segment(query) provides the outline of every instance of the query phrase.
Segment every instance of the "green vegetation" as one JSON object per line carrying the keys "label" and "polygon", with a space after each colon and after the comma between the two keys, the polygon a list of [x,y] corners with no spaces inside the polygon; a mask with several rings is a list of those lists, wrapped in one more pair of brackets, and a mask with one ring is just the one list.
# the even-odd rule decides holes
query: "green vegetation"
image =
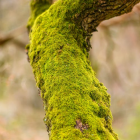
{"label": "green vegetation", "polygon": [[49,8],[51,4],[51,1],[46,0],[48,1],[44,0],[32,0],[31,5],[30,3],[31,11],[32,11],[31,14],[30,18],[27,25],[28,30],[30,31],[31,27],[33,26],[34,22],[38,15],[39,15]]}
{"label": "green vegetation", "polygon": [[[75,24],[73,20],[76,13],[78,13],[82,10],[83,6],[78,4],[82,3],[78,1],[72,2],[71,0],[67,1],[59,0],[37,18],[30,34],[30,48],[28,45],[29,56],[37,84],[41,91],[41,96],[43,100],[44,104],[44,108],[46,113],[44,121],[47,126],[50,133],[50,139],[53,140],[108,140],[118,140],[117,135],[113,132],[112,127],[112,116],[110,110],[110,95],[106,91],[107,89],[98,80],[95,76],[95,74],[91,67],[90,62],[88,58],[87,45],[85,41],[84,36],[85,31],[80,28]],[[37,9],[41,8],[39,4],[37,8]],[[32,12],[37,11],[33,10]]]}

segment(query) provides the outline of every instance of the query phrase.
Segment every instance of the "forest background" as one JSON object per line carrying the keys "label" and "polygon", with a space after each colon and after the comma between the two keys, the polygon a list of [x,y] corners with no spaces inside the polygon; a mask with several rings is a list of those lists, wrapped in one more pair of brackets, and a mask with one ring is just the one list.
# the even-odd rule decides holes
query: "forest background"
{"label": "forest background", "polygon": [[[44,111],[42,102],[35,84],[34,78],[30,64],[28,63],[25,49],[25,45],[29,42],[28,34],[26,29],[26,25],[30,14],[30,0],[0,0],[0,140],[47,140],[48,138],[47,132],[43,121]],[[91,40],[92,48],[90,52],[90,58],[93,68],[96,72],[98,78],[108,89],[108,91],[111,95],[111,108],[114,120],[113,123],[113,127],[119,135],[120,140],[140,140],[140,102],[140,28],[140,4],[133,8],[131,13],[102,22],[97,28],[98,32],[94,32]]]}

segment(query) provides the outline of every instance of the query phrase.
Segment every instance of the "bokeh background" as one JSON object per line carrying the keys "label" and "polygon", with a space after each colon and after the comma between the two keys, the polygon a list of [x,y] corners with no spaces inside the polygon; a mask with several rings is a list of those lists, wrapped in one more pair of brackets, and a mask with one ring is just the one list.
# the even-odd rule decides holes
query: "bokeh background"
{"label": "bokeh background", "polygon": [[[24,48],[29,41],[26,25],[30,14],[30,5],[29,7],[30,0],[0,0],[0,140],[48,140],[47,132],[43,121],[44,113],[42,101],[38,93],[31,67],[27,60],[26,52]],[[103,22],[97,27],[98,32],[94,32],[91,40],[92,48],[90,52],[90,58],[93,69],[95,70],[98,78],[107,87],[111,97],[111,109],[114,117],[113,124],[113,128],[119,135],[120,140],[140,140],[140,75],[140,3],[133,8],[132,12]]]}

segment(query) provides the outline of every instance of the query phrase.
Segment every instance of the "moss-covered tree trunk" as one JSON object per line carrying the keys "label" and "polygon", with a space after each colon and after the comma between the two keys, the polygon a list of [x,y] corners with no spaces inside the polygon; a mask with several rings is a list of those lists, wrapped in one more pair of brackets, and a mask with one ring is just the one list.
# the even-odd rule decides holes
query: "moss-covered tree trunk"
{"label": "moss-covered tree trunk", "polygon": [[27,47],[31,66],[32,66],[37,85],[41,92],[41,97],[44,103],[44,108],[46,113],[44,121],[47,126],[50,136],[50,140],[118,140],[117,136],[112,129],[112,117],[110,109],[110,96],[107,92],[107,90],[103,84],[98,81],[92,68],[88,56],[88,52],[90,48],[90,44],[89,40],[93,31],[95,31],[99,23],[103,20],[129,12],[135,4],[139,2],[140,0],[59,0],[53,4],[51,0],[32,0],[31,5],[31,9],[32,11],[30,19],[28,23],[28,27],[30,34],[30,43]]}

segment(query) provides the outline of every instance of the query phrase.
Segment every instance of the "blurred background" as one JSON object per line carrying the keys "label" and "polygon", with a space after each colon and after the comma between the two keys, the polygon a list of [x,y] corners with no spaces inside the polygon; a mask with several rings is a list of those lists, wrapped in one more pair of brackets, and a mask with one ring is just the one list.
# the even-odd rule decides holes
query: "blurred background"
{"label": "blurred background", "polygon": [[[0,140],[48,140],[47,132],[43,122],[44,112],[42,101],[38,93],[30,64],[28,63],[26,53],[24,47],[29,41],[26,25],[30,14],[30,5],[29,7],[30,0],[0,0]],[[140,91],[140,20],[140,4],[134,7],[131,13],[102,22],[97,28],[98,32],[94,32],[91,40],[92,48],[90,52],[90,58],[93,68],[96,72],[98,79],[107,87],[111,97],[111,109],[114,117],[113,124],[113,128],[119,135],[120,140],[140,140]]]}

